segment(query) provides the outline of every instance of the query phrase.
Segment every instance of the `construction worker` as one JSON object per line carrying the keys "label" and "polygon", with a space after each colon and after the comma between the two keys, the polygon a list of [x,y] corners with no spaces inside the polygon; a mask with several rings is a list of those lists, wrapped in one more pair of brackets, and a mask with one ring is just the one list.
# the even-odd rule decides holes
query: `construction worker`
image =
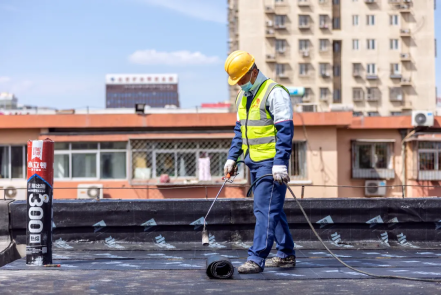
{"label": "construction worker", "polygon": [[243,274],[258,273],[264,270],[266,260],[276,240],[277,256],[266,262],[266,266],[289,267],[295,267],[295,258],[294,244],[283,208],[286,191],[286,184],[290,181],[288,171],[288,165],[291,153],[294,128],[293,123],[293,111],[288,90],[283,86],[266,77],[256,66],[254,56],[244,51],[235,51],[228,56],[225,63],[225,69],[229,76],[228,83],[232,85],[239,85],[241,89],[236,98],[237,120],[234,131],[235,135],[232,141],[227,161],[224,167],[224,174],[234,175],[237,171],[236,162],[243,152],[245,163],[249,168],[252,182],[264,174],[272,174],[273,177],[265,177],[254,187],[254,213],[256,221],[253,244],[248,251],[249,256],[246,263],[239,267],[238,271]]}

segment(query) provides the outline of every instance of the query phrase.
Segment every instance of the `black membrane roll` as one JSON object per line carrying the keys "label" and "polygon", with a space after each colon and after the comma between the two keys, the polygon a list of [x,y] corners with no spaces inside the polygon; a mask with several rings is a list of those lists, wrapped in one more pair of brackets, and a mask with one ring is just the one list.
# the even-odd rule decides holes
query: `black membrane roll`
{"label": "black membrane roll", "polygon": [[219,255],[214,255],[207,258],[206,269],[207,276],[211,278],[218,279],[228,279],[232,277],[234,273],[234,267],[228,258],[223,257]]}

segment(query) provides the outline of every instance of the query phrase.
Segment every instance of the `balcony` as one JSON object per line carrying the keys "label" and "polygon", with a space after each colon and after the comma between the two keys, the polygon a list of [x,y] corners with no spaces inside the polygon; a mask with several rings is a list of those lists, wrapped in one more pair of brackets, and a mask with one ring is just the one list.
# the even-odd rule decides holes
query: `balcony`
{"label": "balcony", "polygon": [[275,12],[274,6],[273,6],[267,5],[269,6],[265,6],[265,13],[270,14],[274,14]]}
{"label": "balcony", "polygon": [[323,78],[329,78],[331,77],[331,73],[330,70],[324,70],[320,72],[320,76]]}
{"label": "balcony", "polygon": [[411,35],[411,30],[409,29],[400,29],[400,36],[403,37],[410,37]]}
{"label": "balcony", "polygon": [[393,79],[400,79],[402,78],[402,74],[399,72],[391,72],[390,74],[390,78]]}
{"label": "balcony", "polygon": [[362,77],[362,71],[360,70],[354,70],[353,73],[353,77],[359,78]]}
{"label": "balcony", "polygon": [[401,12],[399,13],[410,13],[411,11],[410,5],[406,4],[401,4],[398,6],[398,10]]}
{"label": "balcony", "polygon": [[266,57],[266,62],[269,63],[276,63],[276,55],[274,54],[267,54]]}
{"label": "balcony", "polygon": [[352,178],[359,179],[394,179],[395,175],[395,173],[394,169],[373,169],[375,168],[369,169],[359,169],[353,168],[352,173]]}
{"label": "balcony", "polygon": [[286,25],[285,24],[277,23],[279,24],[274,24],[274,29],[279,30],[281,30],[286,29]]}
{"label": "balcony", "polygon": [[378,75],[377,74],[373,74],[369,73],[366,75],[366,79],[369,80],[376,80],[378,79]]}
{"label": "balcony", "polygon": [[310,23],[308,22],[304,22],[306,23],[299,23],[299,29],[303,30],[308,29],[310,29]]}
{"label": "balcony", "polygon": [[401,85],[404,86],[412,86],[411,78],[409,77],[402,77],[401,80]]}
{"label": "balcony", "polygon": [[298,0],[298,6],[303,7],[310,6],[310,0]]}
{"label": "balcony", "polygon": [[369,94],[366,96],[366,100],[371,102],[375,102],[379,101],[379,96],[374,94]]}
{"label": "balcony", "polygon": [[404,98],[402,93],[394,95],[392,95],[390,97],[390,101],[393,102],[403,102]]}
{"label": "balcony", "polygon": [[302,49],[304,50],[300,50],[300,55],[305,58],[309,58],[310,57],[310,53],[309,49]]}
{"label": "balcony", "polygon": [[319,28],[322,29],[328,29],[330,28],[330,24],[327,22],[320,22],[319,24]]}
{"label": "balcony", "polygon": [[275,38],[275,31],[272,29],[267,29],[266,32],[265,36],[267,37],[265,38]]}
{"label": "balcony", "polygon": [[401,53],[400,55],[401,61],[411,61],[411,58],[410,53]]}

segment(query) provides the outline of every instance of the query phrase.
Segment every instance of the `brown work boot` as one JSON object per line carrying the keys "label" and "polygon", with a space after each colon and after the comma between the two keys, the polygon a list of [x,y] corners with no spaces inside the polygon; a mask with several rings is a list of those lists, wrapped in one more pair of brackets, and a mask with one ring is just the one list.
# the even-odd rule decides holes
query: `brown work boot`
{"label": "brown work boot", "polygon": [[252,261],[246,261],[245,263],[241,265],[238,269],[238,272],[242,274],[250,274],[259,273],[263,271],[263,270],[259,265]]}
{"label": "brown work boot", "polygon": [[275,267],[290,268],[295,267],[296,263],[296,257],[293,255],[292,255],[285,258],[275,257],[269,260],[266,260],[265,267]]}

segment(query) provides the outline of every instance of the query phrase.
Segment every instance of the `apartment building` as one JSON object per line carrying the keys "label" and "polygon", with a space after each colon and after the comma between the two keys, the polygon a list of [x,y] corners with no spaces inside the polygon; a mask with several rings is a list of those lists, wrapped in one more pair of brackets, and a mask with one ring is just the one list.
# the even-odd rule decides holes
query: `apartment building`
{"label": "apartment building", "polygon": [[[240,49],[253,53],[259,68],[268,76],[286,86],[298,86],[305,87],[305,94],[302,99],[292,98],[297,111],[309,112],[314,111],[353,111],[355,116],[393,116],[408,114],[410,110],[436,110],[434,12],[435,4],[433,0],[229,0],[229,52]],[[233,102],[237,93],[237,87],[231,87],[230,95]]]}

